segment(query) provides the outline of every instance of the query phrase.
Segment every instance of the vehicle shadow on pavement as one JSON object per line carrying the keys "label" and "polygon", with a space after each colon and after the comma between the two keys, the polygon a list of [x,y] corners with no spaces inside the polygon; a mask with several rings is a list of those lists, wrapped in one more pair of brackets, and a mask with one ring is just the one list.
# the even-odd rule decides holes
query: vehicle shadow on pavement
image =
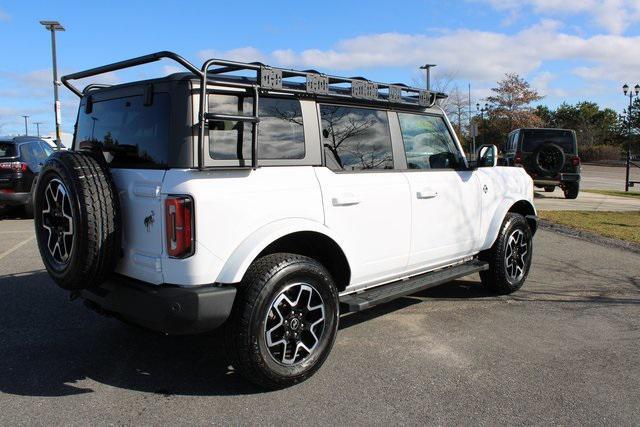
{"label": "vehicle shadow on pavement", "polygon": [[[58,288],[43,270],[0,277],[0,392],[24,396],[69,396],[104,391],[110,387],[158,394],[162,396],[181,395],[203,396],[256,394],[264,392],[235,373],[226,360],[222,332],[218,331],[206,335],[190,336],[166,336],[124,324],[115,319],[100,316],[86,309],[80,301],[69,302],[68,294]],[[441,299],[531,300],[550,301],[549,298],[565,301],[562,292],[540,293],[521,291],[509,297],[497,297],[487,292],[477,280],[459,280],[378,306],[364,312],[345,315],[341,320],[341,329],[349,328],[371,319],[420,303],[433,303]],[[607,298],[579,296],[571,301],[607,302]]]}
{"label": "vehicle shadow on pavement", "polygon": [[103,317],[90,311],[78,300],[69,303],[69,294],[57,288],[44,270],[0,277],[0,392],[26,396],[68,396],[96,392],[108,386],[163,395],[235,395],[264,392],[235,374],[226,361],[221,332],[195,336],[167,336],[124,324],[116,319]]}

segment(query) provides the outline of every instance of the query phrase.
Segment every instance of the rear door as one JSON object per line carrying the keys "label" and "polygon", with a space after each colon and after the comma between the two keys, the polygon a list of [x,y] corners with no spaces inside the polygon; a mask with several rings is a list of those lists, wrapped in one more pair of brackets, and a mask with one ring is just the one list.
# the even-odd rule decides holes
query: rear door
{"label": "rear door", "polygon": [[170,102],[168,93],[159,92],[154,94],[152,105],[145,105],[143,96],[139,95],[94,100],[90,112],[82,105],[79,113],[75,144],[75,149],[92,147],[101,150],[109,166],[118,191],[121,209],[123,236],[123,256],[115,271],[134,278],[156,284],[163,283],[162,256],[164,251],[163,230],[163,201],[161,193],[162,184],[168,162],[170,114]]}
{"label": "rear door", "polygon": [[351,284],[350,291],[393,279],[403,274],[408,260],[411,228],[411,216],[408,184],[403,174],[395,169],[394,158],[387,112],[373,109],[334,105],[320,105],[321,134],[326,166],[316,168],[316,174],[321,186],[325,216],[325,224],[344,240],[345,251],[352,260]]}
{"label": "rear door", "polygon": [[472,171],[455,170],[464,161],[461,152],[452,135],[451,131],[443,116],[400,112],[397,114],[407,165],[405,175],[410,185],[412,214],[411,247],[407,273],[413,274],[453,262],[472,253],[477,243],[480,223],[481,201],[478,179]]}

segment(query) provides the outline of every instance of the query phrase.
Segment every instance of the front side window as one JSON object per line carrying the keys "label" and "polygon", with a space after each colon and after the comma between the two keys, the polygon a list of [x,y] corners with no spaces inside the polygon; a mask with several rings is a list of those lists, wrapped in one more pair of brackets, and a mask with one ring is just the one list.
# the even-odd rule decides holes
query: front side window
{"label": "front side window", "polygon": [[76,138],[76,149],[89,148],[98,149],[102,151],[111,167],[135,168],[147,168],[166,167],[168,163],[170,110],[170,96],[166,93],[155,93],[152,105],[144,106],[143,96],[134,96],[93,102],[91,112],[87,113],[83,104],[80,108]]}
{"label": "front side window", "polygon": [[454,169],[462,162],[462,158],[442,117],[407,113],[398,113],[408,169]]}
{"label": "front side window", "polygon": [[320,109],[322,122],[322,141],[327,166],[334,170],[358,170],[393,169],[393,163],[392,148],[387,113],[379,110],[343,106],[321,105]]}
{"label": "front side window", "polygon": [[[305,158],[304,131],[300,102],[295,99],[273,98],[264,98],[259,98],[258,159],[301,159]],[[252,126],[250,122],[232,121],[210,121],[209,126],[209,156],[215,160],[251,160],[251,150]],[[217,94],[209,97],[209,112],[213,113],[252,116],[253,98],[234,95],[227,95]]]}

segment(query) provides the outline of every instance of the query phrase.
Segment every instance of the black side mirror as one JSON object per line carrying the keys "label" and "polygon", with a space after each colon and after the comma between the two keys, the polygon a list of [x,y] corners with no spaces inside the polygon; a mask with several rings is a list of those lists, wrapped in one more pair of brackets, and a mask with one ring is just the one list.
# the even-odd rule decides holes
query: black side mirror
{"label": "black side mirror", "polygon": [[477,167],[493,167],[497,166],[498,158],[498,150],[496,146],[490,144],[481,145],[478,149],[476,157]]}

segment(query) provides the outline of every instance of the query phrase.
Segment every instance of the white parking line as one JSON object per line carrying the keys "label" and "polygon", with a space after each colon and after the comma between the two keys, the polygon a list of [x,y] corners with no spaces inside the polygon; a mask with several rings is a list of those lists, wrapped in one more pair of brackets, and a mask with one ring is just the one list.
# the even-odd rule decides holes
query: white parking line
{"label": "white parking line", "polygon": [[15,251],[21,247],[27,244],[35,239],[35,236],[31,236],[31,237],[17,244],[10,249],[2,253],[0,253],[0,260],[1,260]]}

